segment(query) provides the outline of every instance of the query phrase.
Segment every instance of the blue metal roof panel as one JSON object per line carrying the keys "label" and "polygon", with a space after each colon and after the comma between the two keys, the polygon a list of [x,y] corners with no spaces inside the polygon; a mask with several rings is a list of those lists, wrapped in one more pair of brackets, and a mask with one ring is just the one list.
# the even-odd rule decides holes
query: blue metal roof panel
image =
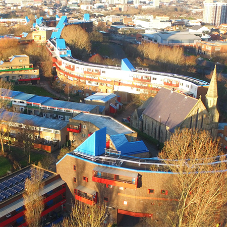
{"label": "blue metal roof panel", "polygon": [[110,100],[115,97],[116,97],[116,94],[110,93],[96,93],[93,95],[89,96],[83,100],[88,101],[99,101],[106,102]]}
{"label": "blue metal roof panel", "polygon": [[40,127],[51,129],[60,130],[67,126],[68,122],[54,119],[41,117],[36,116],[32,115],[16,113],[14,112],[9,112],[5,111],[0,114],[0,118],[1,120],[3,119],[6,121],[10,121],[18,123],[22,123],[31,122],[31,124],[35,126]]}
{"label": "blue metal roof panel", "polygon": [[7,89],[2,88],[0,91],[1,91],[1,96],[7,97],[11,97],[11,98],[16,96],[17,95],[21,94],[23,92],[18,91],[14,91]]}
{"label": "blue metal roof panel", "polygon": [[58,50],[62,50],[67,48],[66,47],[65,40],[63,39],[56,39],[56,46]]}
{"label": "blue metal roof panel", "polygon": [[107,116],[100,115],[87,113],[81,113],[79,114],[72,119],[93,123],[91,124],[93,124],[100,129],[106,127],[108,136],[109,135],[126,134],[129,134],[135,132],[118,121],[111,117]]}
{"label": "blue metal roof panel", "polygon": [[105,106],[99,106],[99,113],[102,114],[105,108]]}
{"label": "blue metal roof panel", "polygon": [[120,147],[124,144],[128,142],[128,141],[125,135],[123,134],[120,134],[116,135],[111,135],[110,138],[116,149],[116,150],[120,150]]}
{"label": "blue metal roof panel", "polygon": [[128,59],[127,58],[123,58],[125,59],[122,59],[121,64],[121,70],[128,71],[135,71],[135,69]]}
{"label": "blue metal roof panel", "polygon": [[20,93],[14,97],[12,98],[14,99],[26,101],[31,98],[35,96],[34,94]]}
{"label": "blue metal roof panel", "polygon": [[105,152],[106,144],[106,127],[95,132],[89,137],[79,146],[73,151],[79,152],[86,153],[84,154],[95,156],[101,155]]}
{"label": "blue metal roof panel", "polygon": [[50,99],[52,100],[48,100],[44,103],[42,104],[45,106],[60,108],[75,110],[89,112],[95,108],[96,108],[97,105],[86,104],[82,103],[69,102],[67,101],[58,100]]}
{"label": "blue metal roof panel", "polygon": [[41,104],[47,101],[47,100],[51,100],[53,99],[49,97],[39,96],[35,96],[26,101],[32,103],[37,103]]}

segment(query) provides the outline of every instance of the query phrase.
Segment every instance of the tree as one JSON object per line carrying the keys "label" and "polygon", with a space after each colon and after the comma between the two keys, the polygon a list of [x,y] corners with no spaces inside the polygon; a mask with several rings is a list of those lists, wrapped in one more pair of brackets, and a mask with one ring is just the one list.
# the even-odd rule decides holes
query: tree
{"label": "tree", "polygon": [[[1,149],[1,153],[4,154],[4,137],[8,135],[9,135],[10,130],[10,126],[4,122],[4,119],[9,117],[8,113],[4,111],[9,103],[10,102],[6,99],[2,99],[1,97],[0,102],[0,114],[2,114],[2,116],[0,122],[0,137]],[[11,84],[0,79],[0,94],[1,94],[7,97],[9,94],[12,88],[12,84]],[[12,115],[11,117],[13,117]]]}
{"label": "tree", "polygon": [[[102,226],[108,215],[107,209],[105,205],[102,205],[98,204],[93,206],[89,206],[79,201],[76,201],[74,207],[73,205],[71,213],[69,217],[64,219],[60,226],[63,227],[98,227]],[[59,225],[55,226],[56,227]]]}
{"label": "tree", "polygon": [[31,161],[31,157],[30,159],[31,153],[31,151],[34,146],[35,138],[36,133],[34,129],[34,123],[30,121],[25,121],[23,125],[22,125],[18,136],[18,140],[22,142],[23,143],[24,153],[28,155],[28,162],[30,165]]}
{"label": "tree", "polygon": [[41,168],[35,167],[34,166],[31,170],[31,179],[26,179],[25,184],[25,191],[23,195],[26,212],[25,210],[25,217],[26,221],[29,226],[30,227],[37,227],[42,225],[40,225],[41,219],[41,214],[44,208],[44,205],[43,198],[40,193],[43,188],[43,185],[42,180],[44,172]]}
{"label": "tree", "polygon": [[82,58],[85,57],[89,52],[90,54],[91,46],[91,45],[88,33],[78,25],[67,25],[69,26],[65,26],[62,31],[61,36],[72,49],[73,53],[77,56],[76,57]]}
{"label": "tree", "polygon": [[227,168],[225,155],[223,155],[218,140],[212,138],[209,132],[205,131],[200,131],[189,129],[177,130],[171,137],[170,140],[166,142],[162,151],[159,156],[167,165],[170,171],[176,173],[173,181],[170,186],[172,193],[170,196],[174,197],[178,201],[173,210],[167,210],[168,217],[169,225],[178,227],[185,226],[191,227],[198,226],[214,226],[218,223],[222,213],[225,209],[227,198],[226,175],[225,171]]}

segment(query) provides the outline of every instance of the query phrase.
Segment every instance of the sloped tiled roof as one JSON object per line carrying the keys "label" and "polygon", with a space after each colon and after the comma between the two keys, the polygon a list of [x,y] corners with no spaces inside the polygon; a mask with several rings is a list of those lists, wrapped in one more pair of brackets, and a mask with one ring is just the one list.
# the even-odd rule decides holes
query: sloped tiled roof
{"label": "sloped tiled roof", "polygon": [[168,126],[170,131],[173,131],[175,127],[179,125],[186,117],[198,101],[198,100],[189,96],[176,92],[169,90],[171,89],[161,88],[157,95],[154,98],[143,112],[143,115],[145,115],[167,126]]}

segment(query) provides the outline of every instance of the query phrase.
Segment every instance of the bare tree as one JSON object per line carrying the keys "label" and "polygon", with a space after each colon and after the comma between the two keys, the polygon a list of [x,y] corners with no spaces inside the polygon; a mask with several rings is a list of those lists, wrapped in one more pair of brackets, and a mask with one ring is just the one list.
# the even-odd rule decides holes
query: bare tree
{"label": "bare tree", "polygon": [[63,221],[59,227],[89,227],[87,226],[94,227],[99,227],[103,225],[108,215],[107,208],[103,205],[98,204],[93,206],[88,206],[88,205],[78,201],[77,200],[75,204],[72,208],[71,212],[70,217],[64,219]]}
{"label": "bare tree", "polygon": [[[6,124],[4,120],[8,115],[6,111],[7,105],[9,104],[9,100],[7,99],[0,98],[0,113],[2,116],[1,115],[0,126],[0,137],[1,149],[1,153],[4,154],[4,137],[8,135],[9,133],[9,125]],[[7,82],[3,81],[3,79],[0,79],[0,95],[7,97],[11,91],[12,87],[12,84]]]}
{"label": "bare tree", "polygon": [[41,219],[41,214],[44,208],[44,205],[43,198],[40,193],[43,187],[42,180],[44,172],[41,168],[37,167],[33,167],[31,171],[31,179],[26,179],[25,184],[25,192],[23,195],[26,212],[25,210],[25,217],[26,221],[29,226],[30,227],[37,227],[42,225],[40,225]]}
{"label": "bare tree", "polygon": [[18,140],[22,142],[24,150],[24,153],[28,155],[28,162],[30,165],[31,160],[30,155],[31,157],[31,151],[34,146],[36,132],[35,131],[34,123],[30,121],[25,121],[23,125],[21,127],[20,132],[18,136]]}
{"label": "bare tree", "polygon": [[182,131],[178,130],[171,136],[170,140],[166,142],[162,151],[159,156],[167,164],[170,171],[176,173],[173,180],[170,185],[172,194],[171,196],[175,198],[177,202],[175,207],[172,209],[165,209],[165,221],[167,221],[169,226],[186,226],[190,227],[205,226],[216,226],[222,218],[221,216],[224,211],[227,202],[226,171],[227,167],[226,162],[226,155],[223,155],[218,141],[212,138],[209,132],[205,131],[198,131],[190,129],[183,129]]}

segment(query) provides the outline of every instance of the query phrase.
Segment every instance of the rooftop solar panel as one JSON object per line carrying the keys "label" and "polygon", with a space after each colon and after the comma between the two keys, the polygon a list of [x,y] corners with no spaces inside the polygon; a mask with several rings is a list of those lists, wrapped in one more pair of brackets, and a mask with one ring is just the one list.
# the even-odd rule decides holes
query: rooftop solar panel
{"label": "rooftop solar panel", "polygon": [[9,187],[13,184],[8,181],[9,180],[4,180],[6,181],[2,182],[3,185],[7,187]]}
{"label": "rooftop solar panel", "polygon": [[7,181],[13,184],[12,185],[16,184],[18,182],[14,179],[12,178]]}
{"label": "rooftop solar panel", "polygon": [[18,183],[22,181],[23,179],[23,178],[19,176],[16,176],[12,179],[15,179],[17,182]]}

